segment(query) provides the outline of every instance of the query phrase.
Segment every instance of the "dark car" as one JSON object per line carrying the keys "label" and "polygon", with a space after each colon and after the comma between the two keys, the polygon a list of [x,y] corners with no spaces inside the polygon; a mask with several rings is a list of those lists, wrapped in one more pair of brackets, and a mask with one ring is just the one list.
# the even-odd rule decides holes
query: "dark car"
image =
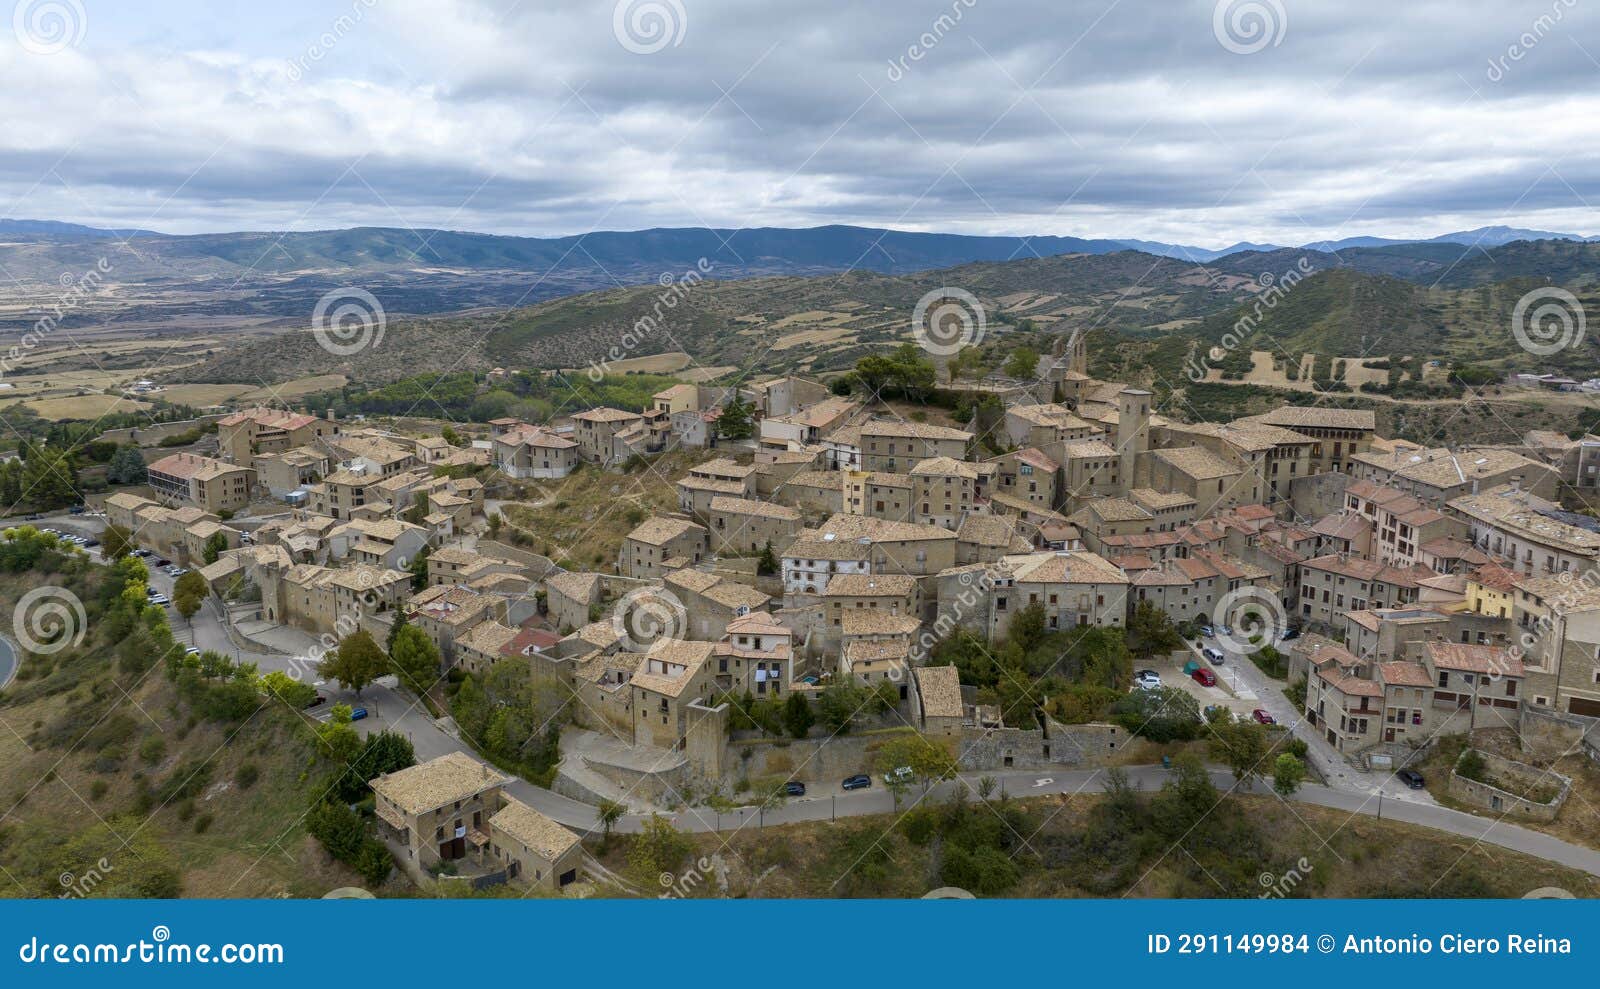
{"label": "dark car", "polygon": [[158,558],[156,561],[156,566],[161,567],[168,567],[172,565],[170,560],[163,558]]}
{"label": "dark car", "polygon": [[305,706],[308,708],[316,707],[326,702],[328,697],[319,693],[314,696]]}
{"label": "dark car", "polygon": [[98,539],[91,538],[86,540],[83,545],[87,548],[93,548],[102,545]]}
{"label": "dark car", "polygon": [[1292,626],[1286,629],[1282,636],[1282,641],[1290,641],[1299,638],[1301,634],[1300,629]]}
{"label": "dark car", "polygon": [[366,709],[362,707],[357,707],[352,710],[351,715],[351,721],[358,721],[364,719],[369,715]]}
{"label": "dark car", "polygon": [[847,791],[870,788],[872,784],[871,777],[866,774],[857,774],[843,779],[842,788]]}
{"label": "dark car", "polygon": [[1257,708],[1252,713],[1252,717],[1258,722],[1263,725],[1272,725],[1276,724],[1275,718],[1269,713],[1263,709]]}
{"label": "dark car", "polygon": [[1422,774],[1414,770],[1406,769],[1402,769],[1396,775],[1398,779],[1408,787],[1412,789],[1423,789],[1425,785],[1425,780]]}
{"label": "dark car", "polygon": [[786,796],[804,796],[806,792],[806,788],[803,782],[796,781],[788,781],[783,785],[783,790]]}

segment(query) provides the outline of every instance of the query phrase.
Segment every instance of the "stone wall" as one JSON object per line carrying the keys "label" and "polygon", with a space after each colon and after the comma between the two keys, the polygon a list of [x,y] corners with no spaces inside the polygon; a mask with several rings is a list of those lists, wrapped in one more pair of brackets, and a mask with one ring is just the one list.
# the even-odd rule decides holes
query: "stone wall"
{"label": "stone wall", "polygon": [[1330,472],[1295,478],[1290,483],[1290,505],[1298,516],[1317,519],[1343,508],[1345,491],[1350,479],[1349,474]]}
{"label": "stone wall", "polygon": [[1103,766],[1132,757],[1137,758],[1147,753],[1153,759],[1158,749],[1150,743],[1133,735],[1119,725],[1105,724],[1063,725],[1051,719],[1046,720],[1046,740],[1048,744],[1048,760],[1050,764],[1086,768]]}
{"label": "stone wall", "polygon": [[1600,723],[1590,720],[1535,707],[1525,703],[1521,709],[1518,728],[1521,747],[1524,754],[1538,762],[1551,762],[1582,747],[1594,760],[1596,749],[1600,744]]}
{"label": "stone wall", "polygon": [[1550,786],[1556,788],[1556,795],[1547,802],[1541,803],[1486,783],[1466,778],[1453,769],[1448,782],[1448,791],[1452,797],[1470,805],[1499,814],[1515,814],[1534,820],[1549,822],[1555,819],[1570,793],[1572,779],[1563,775],[1480,751],[1489,779],[1521,789],[1531,786]]}
{"label": "stone wall", "polygon": [[844,778],[857,773],[873,773],[875,753],[880,748],[911,729],[901,729],[798,740],[782,739],[751,739],[729,741],[724,777],[729,783],[742,779],[752,780],[772,776],[791,777],[809,783],[837,785]]}

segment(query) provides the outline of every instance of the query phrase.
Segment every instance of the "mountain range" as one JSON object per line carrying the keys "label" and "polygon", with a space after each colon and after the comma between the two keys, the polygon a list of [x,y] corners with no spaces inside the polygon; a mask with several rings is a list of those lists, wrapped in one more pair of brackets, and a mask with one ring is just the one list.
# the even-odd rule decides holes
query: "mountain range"
{"label": "mountain range", "polygon": [[[1100,255],[1130,250],[1202,264],[1233,255],[1283,250],[1281,245],[1240,242],[1219,250],[1158,241],[1048,236],[982,236],[901,231],[840,225],[805,228],[660,228],[628,232],[604,231],[549,239],[439,230],[369,227],[303,232],[242,232],[172,235],[137,229],[105,229],[53,221],[0,219],[0,261],[14,280],[49,282],[83,265],[87,256],[112,241],[126,257],[117,267],[119,281],[214,276],[243,280],[335,272],[416,269],[518,270],[548,274],[587,271],[625,283],[638,280],[642,269],[658,275],[708,262],[719,277],[748,277],[765,274],[818,274],[852,269],[896,274],[950,267],[966,263],[1073,254]],[[1331,253],[1352,249],[1427,244],[1496,247],[1520,240],[1599,242],[1600,238],[1494,225],[1422,239],[1356,237],[1300,245],[1300,249]]]}

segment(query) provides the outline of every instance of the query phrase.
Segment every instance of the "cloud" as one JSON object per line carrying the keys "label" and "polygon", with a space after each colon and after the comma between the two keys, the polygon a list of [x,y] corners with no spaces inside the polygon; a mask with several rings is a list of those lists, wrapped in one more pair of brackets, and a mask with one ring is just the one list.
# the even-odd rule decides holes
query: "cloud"
{"label": "cloud", "polygon": [[1282,0],[1281,42],[1245,56],[1229,51],[1213,33],[1214,2],[1164,4],[1160,17],[1135,0],[940,0],[912,5],[816,0],[803,5],[705,0],[623,0],[664,10],[674,30],[658,52],[637,55],[617,39],[612,2],[522,4],[503,0],[342,0],[339,5],[254,12],[229,46],[182,18],[133,31],[114,17],[91,21],[84,41],[53,55],[0,46],[0,77],[14,111],[0,139],[0,189],[11,215],[183,231],[380,224],[545,234],[666,225],[761,226],[848,222],[913,229],[1141,237],[1219,246],[1237,239],[1290,242],[1372,233],[1417,235],[1494,222],[1596,233],[1588,204],[1600,196],[1600,86],[1600,15],[1573,0],[1393,4],[1355,0],[1334,7]]}

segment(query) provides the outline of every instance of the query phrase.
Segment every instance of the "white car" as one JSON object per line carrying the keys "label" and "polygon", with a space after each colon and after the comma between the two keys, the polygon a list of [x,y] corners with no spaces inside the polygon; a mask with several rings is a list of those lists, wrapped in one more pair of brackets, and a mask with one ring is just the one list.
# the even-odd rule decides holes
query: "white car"
{"label": "white car", "polygon": [[1216,648],[1207,646],[1201,650],[1207,660],[1214,664],[1222,664],[1224,661],[1224,654]]}
{"label": "white car", "polygon": [[1161,677],[1157,672],[1150,670],[1141,670],[1134,675],[1135,686],[1140,689],[1149,690],[1159,689],[1162,685]]}

